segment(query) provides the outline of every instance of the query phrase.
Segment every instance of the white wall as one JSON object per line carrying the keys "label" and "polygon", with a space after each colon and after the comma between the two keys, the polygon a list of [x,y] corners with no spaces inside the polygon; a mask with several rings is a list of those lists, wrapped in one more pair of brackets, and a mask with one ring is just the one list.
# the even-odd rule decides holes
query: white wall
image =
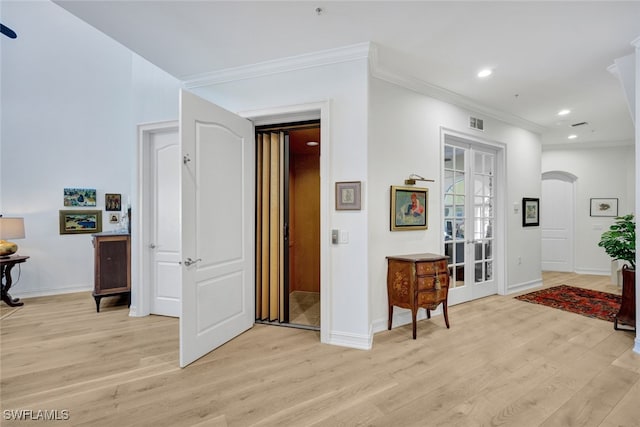
{"label": "white wall", "polygon": [[370,336],[367,254],[369,250],[367,220],[368,211],[366,196],[363,201],[361,211],[334,211],[334,182],[339,181],[363,181],[363,195],[368,184],[367,145],[367,59],[357,59],[352,61],[218,84],[197,88],[193,92],[231,111],[238,112],[274,108],[329,100],[330,122],[321,124],[330,128],[329,140],[321,140],[321,156],[329,155],[329,176],[323,178],[328,185],[329,197],[325,202],[329,205],[328,228],[322,231],[323,245],[330,241],[329,229],[339,229],[349,233],[349,243],[330,246],[328,278],[322,271],[323,279],[330,283],[330,289],[322,289],[330,292],[330,319],[322,319],[324,328],[329,323],[331,342],[367,347]]}
{"label": "white wall", "polygon": [[[2,160],[1,175],[0,209],[2,214],[24,216],[27,238],[17,241],[20,253],[31,257],[23,267],[20,281],[11,292],[15,296],[28,296],[93,289],[93,249],[90,235],[59,235],[58,211],[63,208],[63,187],[96,188],[98,193],[98,209],[104,210],[104,192],[122,194],[124,205],[132,193],[137,121],[177,119],[178,82],[155,67],[53,3],[39,2],[2,2],[2,21],[16,30],[19,38],[12,40],[1,36],[2,60],[1,64],[2,106],[0,151]],[[103,231],[115,228],[104,215]],[[172,89],[174,98],[166,96]]]}
{"label": "white wall", "polygon": [[614,222],[614,218],[590,217],[590,198],[619,198],[619,215],[634,213],[635,203],[635,151],[633,145],[613,146],[605,148],[582,148],[578,147],[546,148],[542,154],[542,172],[555,171],[568,172],[576,176],[575,237],[575,271],[579,273],[607,275],[611,273],[611,260],[604,250],[597,246],[601,235]]}
{"label": "white wall", "polygon": [[[422,252],[442,253],[441,180],[441,127],[466,134],[473,138],[506,145],[507,167],[506,205],[510,206],[524,197],[540,197],[540,140],[537,135],[489,118],[485,119],[485,133],[468,128],[468,118],[471,112],[381,80],[372,77],[370,84],[369,149],[368,167],[370,171],[367,193],[369,216],[369,282],[371,297],[371,315],[376,332],[386,328],[387,314],[386,275],[386,256]],[[538,227],[522,229],[521,216],[508,209],[506,214],[507,246],[506,257],[507,281],[504,285],[505,291],[539,282],[541,278],[540,265],[540,231]],[[389,232],[390,185],[402,185],[411,172],[437,181],[420,185],[429,188],[429,230],[416,232]],[[517,256],[522,257],[522,264],[517,264]]]}

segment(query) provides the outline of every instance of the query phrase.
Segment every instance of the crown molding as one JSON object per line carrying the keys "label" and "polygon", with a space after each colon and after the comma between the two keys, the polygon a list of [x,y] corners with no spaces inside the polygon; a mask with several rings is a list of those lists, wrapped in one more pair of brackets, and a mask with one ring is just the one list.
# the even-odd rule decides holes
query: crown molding
{"label": "crown molding", "polygon": [[536,133],[541,133],[546,132],[547,128],[536,123],[529,121],[518,116],[485,106],[471,99],[458,94],[454,92],[432,84],[420,79],[395,71],[390,70],[378,61],[377,54],[377,50],[374,44],[370,57],[370,73],[374,77],[405,88],[468,110],[475,113],[517,126]]}
{"label": "crown molding", "polygon": [[640,36],[639,36],[631,42],[631,46],[632,45],[637,48],[640,48]]}
{"label": "crown molding", "polygon": [[188,89],[229,82],[260,77],[287,72],[368,58],[371,47],[370,41],[338,48],[320,51],[247,65],[183,77],[182,82],[183,86]]}
{"label": "crown molding", "polygon": [[635,144],[634,140],[630,139],[622,139],[624,140],[604,141],[597,141],[562,143],[542,143],[542,151],[563,150],[599,149],[608,149],[618,147],[633,147]]}
{"label": "crown molding", "polygon": [[375,43],[365,42],[339,48],[331,49],[248,65],[183,77],[181,81],[184,88],[189,89],[235,81],[255,78],[298,70],[358,60],[367,59],[371,76],[468,110],[473,113],[511,124],[536,133],[542,133],[547,130],[545,127],[512,114],[485,106],[471,99],[425,81],[388,68],[379,61]]}

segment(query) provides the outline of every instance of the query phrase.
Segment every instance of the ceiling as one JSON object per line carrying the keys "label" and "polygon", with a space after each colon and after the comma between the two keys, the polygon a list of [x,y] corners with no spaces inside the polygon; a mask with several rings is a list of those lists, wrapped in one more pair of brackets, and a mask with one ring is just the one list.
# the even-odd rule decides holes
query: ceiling
{"label": "ceiling", "polygon": [[[494,110],[534,123],[542,127],[543,144],[608,144],[631,143],[634,137],[633,122],[619,82],[607,69],[615,59],[634,53],[631,42],[640,36],[640,2],[588,1],[496,2],[492,1],[446,2],[418,1],[401,2],[365,1],[255,1],[141,1],[55,0],[58,4],[181,80],[199,74],[365,42],[375,42],[379,61],[408,77],[436,86]],[[494,74],[483,80],[475,75],[483,67],[493,68]],[[572,113],[563,117],[556,115],[560,109],[570,109]],[[573,128],[569,125],[581,122],[588,124]],[[571,132],[579,137],[572,140],[566,139]]]}

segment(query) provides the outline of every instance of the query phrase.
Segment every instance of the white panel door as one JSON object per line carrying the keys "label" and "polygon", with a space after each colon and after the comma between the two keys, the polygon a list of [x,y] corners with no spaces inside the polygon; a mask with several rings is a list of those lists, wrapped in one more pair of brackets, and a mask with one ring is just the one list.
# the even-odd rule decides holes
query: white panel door
{"label": "white panel door", "polygon": [[542,195],[540,205],[540,219],[542,239],[541,245],[542,249],[542,271],[551,271],[572,272],[574,268],[573,263],[573,224],[574,204],[573,183],[564,180],[554,179],[542,179]]}
{"label": "white panel door", "polygon": [[182,212],[182,309],[180,321],[180,365],[183,367],[252,327],[254,322],[255,228],[255,147],[253,126],[251,122],[212,104],[186,91],[181,91],[180,120]]}
{"label": "white panel door", "polygon": [[181,246],[180,231],[180,150],[178,132],[178,128],[162,132],[155,132],[150,135],[149,146],[150,220],[149,228],[150,232],[148,247],[150,254],[149,258],[151,265],[149,269],[152,296],[150,302],[150,313],[168,316],[179,317],[181,308],[180,304],[182,272],[180,262],[180,252]]}

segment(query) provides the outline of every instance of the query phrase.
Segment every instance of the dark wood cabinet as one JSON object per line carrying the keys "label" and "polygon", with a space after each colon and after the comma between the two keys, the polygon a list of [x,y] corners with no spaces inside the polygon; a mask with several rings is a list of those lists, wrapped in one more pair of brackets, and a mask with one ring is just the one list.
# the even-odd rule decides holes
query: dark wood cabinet
{"label": "dark wood cabinet", "polygon": [[418,308],[425,308],[427,312],[427,318],[430,318],[430,311],[436,309],[439,304],[443,303],[443,314],[447,328],[449,328],[448,311],[447,303],[449,283],[448,257],[435,254],[426,253],[418,254],[386,257],[388,262],[387,271],[388,315],[388,330],[392,328],[393,306],[410,309],[412,313],[413,333],[413,339],[416,339],[416,319]]}
{"label": "dark wood cabinet", "polygon": [[107,232],[103,233],[98,233],[93,235],[94,256],[94,289],[93,296],[95,300],[97,313],[100,311],[100,300],[104,297],[126,295],[130,304],[131,282],[131,254],[130,235],[127,233],[120,233]]}

